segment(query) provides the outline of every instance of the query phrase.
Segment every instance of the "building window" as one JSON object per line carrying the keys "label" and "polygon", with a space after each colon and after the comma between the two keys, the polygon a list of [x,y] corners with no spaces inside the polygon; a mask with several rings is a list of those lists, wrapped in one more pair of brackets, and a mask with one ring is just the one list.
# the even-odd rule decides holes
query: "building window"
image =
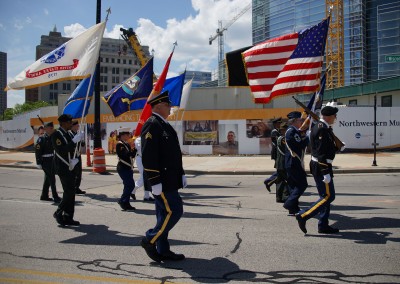
{"label": "building window", "polygon": [[349,105],[352,106],[356,106],[357,104],[357,99],[352,99],[354,100],[349,100]]}
{"label": "building window", "polygon": [[381,99],[381,106],[384,107],[392,107],[392,96],[390,95],[388,96],[382,96]]}
{"label": "building window", "polygon": [[105,62],[108,63],[109,63],[109,58],[105,58]]}
{"label": "building window", "polygon": [[115,59],[113,57],[111,60],[111,63],[115,63]]}
{"label": "building window", "polygon": [[120,59],[117,59],[117,63],[120,64]]}
{"label": "building window", "polygon": [[132,65],[132,61],[133,60],[129,59],[129,65]]}

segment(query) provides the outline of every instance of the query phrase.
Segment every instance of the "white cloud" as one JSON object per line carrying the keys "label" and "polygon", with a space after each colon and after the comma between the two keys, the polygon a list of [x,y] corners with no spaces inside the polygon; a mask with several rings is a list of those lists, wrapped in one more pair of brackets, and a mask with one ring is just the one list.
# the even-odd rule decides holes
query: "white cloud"
{"label": "white cloud", "polygon": [[[252,1],[250,0],[221,0],[217,1],[211,0],[192,0],[193,9],[197,12],[194,16],[190,15],[187,18],[180,20],[173,18],[167,20],[165,27],[158,26],[149,19],[141,18],[137,21],[138,26],[135,30],[142,45],[149,46],[149,50],[155,49],[155,65],[162,63],[161,67],[155,67],[155,72],[160,73],[167,58],[172,50],[174,41],[177,41],[178,45],[175,50],[169,73],[169,77],[173,74],[177,74],[187,68],[187,70],[216,71],[218,64],[218,37],[213,41],[212,45],[209,45],[209,38],[215,34],[218,27],[218,21],[222,21],[223,27],[227,24],[246,6]],[[224,53],[240,48],[251,45],[252,41],[251,20],[251,8],[233,23],[224,34]],[[74,37],[87,29],[78,23],[64,27],[64,33],[66,37]],[[109,30],[105,30],[104,37],[117,39],[120,38],[120,29],[122,25],[116,24]]]}
{"label": "white cloud", "polygon": [[[209,46],[209,38],[216,33],[218,26],[218,21],[221,20],[224,26],[240,12],[251,1],[235,0],[222,0],[214,2],[213,0],[192,0],[193,9],[198,13],[194,16],[189,16],[185,19],[179,21],[173,18],[168,20],[165,28],[156,25],[151,20],[142,18],[138,20],[138,26],[136,32],[143,45],[148,45],[150,50],[155,49],[155,57],[165,60],[169,55],[172,49],[174,41],[178,41],[178,45],[175,50],[173,60],[181,68],[187,65],[187,70],[194,70],[211,71],[217,68],[218,46],[218,38]],[[252,40],[251,35],[251,9],[243,15],[224,32],[225,52],[246,46],[251,45]]]}
{"label": "white cloud", "polygon": [[11,108],[15,107],[16,104],[23,104],[25,100],[25,90],[11,90],[7,92],[7,108]]}
{"label": "white cloud", "polygon": [[88,29],[86,28],[80,24],[79,23],[75,23],[64,27],[64,36],[66,37],[70,37],[72,38],[78,36],[78,35]]}
{"label": "white cloud", "polygon": [[4,30],[5,31],[6,30],[5,26],[1,23],[0,24],[0,29]]}
{"label": "white cloud", "polygon": [[50,14],[49,13],[48,9],[45,8],[44,11],[44,13],[46,16]]}
{"label": "white cloud", "polygon": [[14,27],[18,30],[22,30],[23,29],[23,25],[18,22],[16,22],[15,24],[14,22]]}
{"label": "white cloud", "polygon": [[26,17],[25,21],[27,24],[31,24],[32,23],[32,19],[30,17]]}

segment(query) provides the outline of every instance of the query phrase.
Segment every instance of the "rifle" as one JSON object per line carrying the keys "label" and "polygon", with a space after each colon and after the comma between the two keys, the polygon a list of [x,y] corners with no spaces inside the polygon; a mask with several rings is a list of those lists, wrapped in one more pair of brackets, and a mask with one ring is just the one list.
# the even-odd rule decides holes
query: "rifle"
{"label": "rifle", "polygon": [[[292,97],[298,105],[302,107],[306,113],[312,117],[315,121],[319,121],[320,120],[319,116],[302,103],[293,96]],[[345,145],[332,131],[331,133],[334,139],[335,144],[337,149],[339,150]]]}
{"label": "rifle", "polygon": [[38,114],[37,116],[38,118],[42,124],[42,125],[46,124],[44,122]]}

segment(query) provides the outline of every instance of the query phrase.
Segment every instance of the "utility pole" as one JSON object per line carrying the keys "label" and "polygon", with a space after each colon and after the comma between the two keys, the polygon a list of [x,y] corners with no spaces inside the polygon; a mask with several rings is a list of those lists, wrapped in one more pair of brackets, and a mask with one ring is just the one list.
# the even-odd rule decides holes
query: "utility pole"
{"label": "utility pole", "polygon": [[[100,55],[99,53],[99,57],[97,60],[95,76],[94,95],[94,138],[93,145],[94,149],[98,148],[102,148],[101,137],[100,111]],[[96,19],[96,24],[100,23],[101,21],[101,0],[97,0]]]}

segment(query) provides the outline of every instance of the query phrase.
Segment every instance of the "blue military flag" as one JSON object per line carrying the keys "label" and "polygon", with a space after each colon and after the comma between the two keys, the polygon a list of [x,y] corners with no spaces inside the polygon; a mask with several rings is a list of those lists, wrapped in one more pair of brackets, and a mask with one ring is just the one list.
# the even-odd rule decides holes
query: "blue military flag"
{"label": "blue military flag", "polygon": [[110,91],[102,98],[105,102],[110,108],[114,116],[117,117],[126,112],[132,110],[141,109],[145,106],[147,99],[151,92],[153,87],[153,57],[141,69],[132,76],[120,84],[115,87]]}
{"label": "blue military flag", "polygon": [[326,75],[324,74],[321,80],[320,86],[320,90],[318,92],[314,93],[309,102],[307,106],[308,108],[314,112],[317,112],[321,110],[322,106],[324,92],[325,88],[326,80]]}
{"label": "blue military flag", "polygon": [[186,71],[181,74],[181,75],[167,79],[166,80],[162,89],[161,93],[167,90],[169,91],[169,95],[171,102],[171,106],[175,106],[179,107],[182,95],[182,91],[184,83],[185,75]]}
{"label": "blue military flag", "polygon": [[[83,79],[73,92],[66,102],[63,110],[63,114],[70,114],[74,118],[82,118],[82,113],[84,118],[87,114],[93,94],[94,82],[93,78],[91,84],[90,81],[92,76],[87,78]],[[90,85],[90,89],[88,95],[87,92],[89,87],[89,83]],[[84,107],[85,107],[85,111],[83,112]],[[86,101],[86,107],[85,106]]]}

